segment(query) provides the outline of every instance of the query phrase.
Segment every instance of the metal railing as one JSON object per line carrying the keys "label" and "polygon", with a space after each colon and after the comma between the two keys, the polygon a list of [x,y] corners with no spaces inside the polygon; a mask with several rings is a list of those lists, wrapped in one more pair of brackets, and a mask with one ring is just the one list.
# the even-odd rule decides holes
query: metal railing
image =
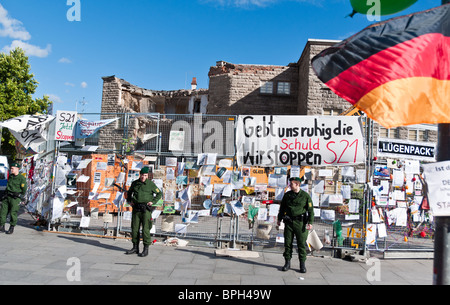
{"label": "metal railing", "polygon": [[[85,140],[84,145],[99,146],[95,152],[85,151],[73,143],[63,146],[57,145],[57,154],[64,154],[72,164],[77,159],[93,159],[89,166],[77,173],[77,177],[84,175],[90,176],[88,183],[76,183],[76,194],[67,196],[66,200],[77,203],[70,208],[70,221],[60,219],[55,223],[59,229],[112,235],[127,234],[131,231],[130,213],[131,208],[126,206],[123,199],[115,201],[119,189],[105,185],[105,178],[116,179],[119,172],[124,171],[129,175],[136,172],[130,169],[134,162],[143,162],[154,166],[154,178],[163,180],[164,205],[173,205],[178,192],[190,185],[196,193],[190,200],[190,210],[196,212],[209,209],[204,207],[205,200],[212,199],[210,213],[216,208],[223,207],[223,211],[217,215],[198,216],[197,221],[186,221],[187,216],[182,213],[169,214],[164,212],[154,220],[154,234],[158,236],[176,236],[182,238],[201,240],[210,245],[231,247],[242,244],[273,250],[282,244],[276,240],[281,231],[276,228],[276,221],[273,217],[259,221],[257,216],[249,220],[248,211],[238,216],[230,206],[230,201],[243,199],[247,194],[245,189],[234,190],[231,197],[211,196],[204,194],[205,189],[198,174],[198,169],[186,170],[183,174],[187,176],[187,184],[177,185],[175,181],[166,181],[169,158],[176,158],[177,162],[189,162],[196,158],[199,153],[217,153],[217,160],[232,159],[231,171],[240,171],[235,162],[235,128],[236,116],[214,115],[188,115],[149,113],[115,113],[113,114],[83,114],[84,118],[95,120],[119,117],[118,120],[104,127],[92,137]],[[323,207],[318,204],[317,210],[334,210],[334,218],[330,219],[319,214],[315,216],[314,227],[325,247],[336,249],[351,249],[365,251],[367,226],[371,222],[370,215],[373,194],[366,183],[356,183],[344,177],[340,167],[330,167],[337,175],[338,179],[326,181],[324,195],[338,193],[344,184],[352,187],[352,199],[359,199],[357,211],[350,212],[344,208],[349,205]],[[396,248],[409,249],[413,248],[432,249],[433,223],[426,223],[428,235],[409,234],[407,243],[404,238],[410,228],[399,228],[393,225],[387,228],[388,238],[379,239],[368,249],[386,250]],[[368,182],[374,169],[373,156],[373,124],[371,120],[364,120],[364,129],[366,141],[367,163],[354,169],[364,170]],[[100,183],[99,189],[112,193],[110,197],[102,199],[93,198],[91,192],[96,183]],[[173,150],[171,136],[175,138],[178,131],[183,131],[183,141],[175,141],[179,150]],[[91,216],[89,227],[80,227],[81,216]],[[263,200],[275,200],[274,189],[269,188]],[[311,191],[314,185],[312,180],[308,180],[304,187]],[[106,163],[107,169],[97,169],[98,163]],[[173,199],[166,198],[169,188],[173,191]],[[270,208],[270,204],[260,204],[259,209]],[[112,165],[108,165],[108,155],[113,156]],[[274,168],[267,168],[266,174],[273,172]],[[94,172],[101,172],[101,177],[96,177]],[[412,223],[413,226],[424,226],[425,224]],[[57,184],[52,191],[57,191]],[[126,164],[122,163],[129,158]],[[256,196],[262,195],[256,192]]]}

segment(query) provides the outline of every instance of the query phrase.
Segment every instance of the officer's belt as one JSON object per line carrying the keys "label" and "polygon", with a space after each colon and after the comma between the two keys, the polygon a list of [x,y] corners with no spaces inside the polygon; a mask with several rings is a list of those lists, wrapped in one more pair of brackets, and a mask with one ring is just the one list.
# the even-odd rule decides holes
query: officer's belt
{"label": "officer's belt", "polygon": [[284,220],[287,221],[291,222],[295,220],[304,221],[308,220],[307,219],[307,214],[305,213],[297,216],[290,216],[286,215],[284,216]]}
{"label": "officer's belt", "polygon": [[16,192],[6,191],[6,196],[9,197],[16,198],[20,198],[21,194],[20,192]]}
{"label": "officer's belt", "polygon": [[153,208],[147,205],[147,203],[134,203],[134,205],[133,209],[134,209],[138,212],[145,212],[147,210],[151,212],[153,211]]}

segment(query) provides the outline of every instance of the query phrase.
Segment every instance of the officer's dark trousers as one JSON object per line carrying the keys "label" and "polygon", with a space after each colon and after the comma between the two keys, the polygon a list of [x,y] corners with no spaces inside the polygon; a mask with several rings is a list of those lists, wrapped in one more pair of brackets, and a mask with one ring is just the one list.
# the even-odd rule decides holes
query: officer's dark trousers
{"label": "officer's dark trousers", "polygon": [[284,239],[285,250],[283,254],[284,258],[289,260],[292,258],[293,248],[293,240],[295,235],[297,241],[299,260],[305,262],[306,260],[306,241],[308,234],[308,232],[302,221],[296,220],[290,222],[285,222],[284,235]]}
{"label": "officer's dark trousers", "polygon": [[138,212],[133,209],[132,214],[132,219],[131,223],[132,231],[132,244],[139,244],[139,230],[142,224],[143,244],[147,246],[151,244],[151,240],[150,231],[152,227],[151,212],[147,210],[144,212]]}
{"label": "officer's dark trousers", "polygon": [[17,222],[17,215],[20,207],[20,203],[21,199],[19,198],[14,198],[7,196],[3,201],[0,210],[0,226],[1,226],[5,225],[8,213],[10,214],[10,225],[15,226],[16,226]]}

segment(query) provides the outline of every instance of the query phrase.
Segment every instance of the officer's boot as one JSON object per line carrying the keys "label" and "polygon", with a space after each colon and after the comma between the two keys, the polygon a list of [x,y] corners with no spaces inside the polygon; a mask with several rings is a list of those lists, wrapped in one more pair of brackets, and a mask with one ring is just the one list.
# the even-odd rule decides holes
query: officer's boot
{"label": "officer's boot", "polygon": [[290,259],[285,259],[285,264],[282,268],[282,271],[286,271],[290,269]]}
{"label": "officer's boot", "polygon": [[305,265],[305,261],[300,261],[300,273],[306,273],[307,271]]}
{"label": "officer's boot", "polygon": [[137,256],[144,257],[148,255],[148,247],[149,247],[148,245],[144,245],[144,249],[143,249],[142,253],[141,253]]}
{"label": "officer's boot", "polygon": [[12,234],[14,231],[14,226],[12,225],[10,225],[9,230],[5,233],[8,234]]}
{"label": "officer's boot", "polygon": [[135,244],[133,244],[133,248],[125,252],[127,253],[124,253],[128,255],[131,254],[137,254],[135,253],[139,254],[139,244],[137,243]]}
{"label": "officer's boot", "polygon": [[3,225],[1,226],[0,227],[0,233],[4,233],[5,231],[5,226]]}

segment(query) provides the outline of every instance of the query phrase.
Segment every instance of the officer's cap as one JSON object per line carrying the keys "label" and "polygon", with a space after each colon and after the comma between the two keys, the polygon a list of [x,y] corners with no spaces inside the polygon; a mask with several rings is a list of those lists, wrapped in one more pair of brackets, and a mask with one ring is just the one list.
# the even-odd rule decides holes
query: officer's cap
{"label": "officer's cap", "polygon": [[150,171],[149,167],[144,167],[140,170],[140,174],[148,174]]}
{"label": "officer's cap", "polygon": [[20,164],[17,162],[13,162],[12,164],[11,162],[11,167],[15,167],[20,168]]}
{"label": "officer's cap", "polygon": [[302,181],[302,179],[297,177],[292,177],[288,180],[291,182],[292,181],[297,181],[301,183]]}

